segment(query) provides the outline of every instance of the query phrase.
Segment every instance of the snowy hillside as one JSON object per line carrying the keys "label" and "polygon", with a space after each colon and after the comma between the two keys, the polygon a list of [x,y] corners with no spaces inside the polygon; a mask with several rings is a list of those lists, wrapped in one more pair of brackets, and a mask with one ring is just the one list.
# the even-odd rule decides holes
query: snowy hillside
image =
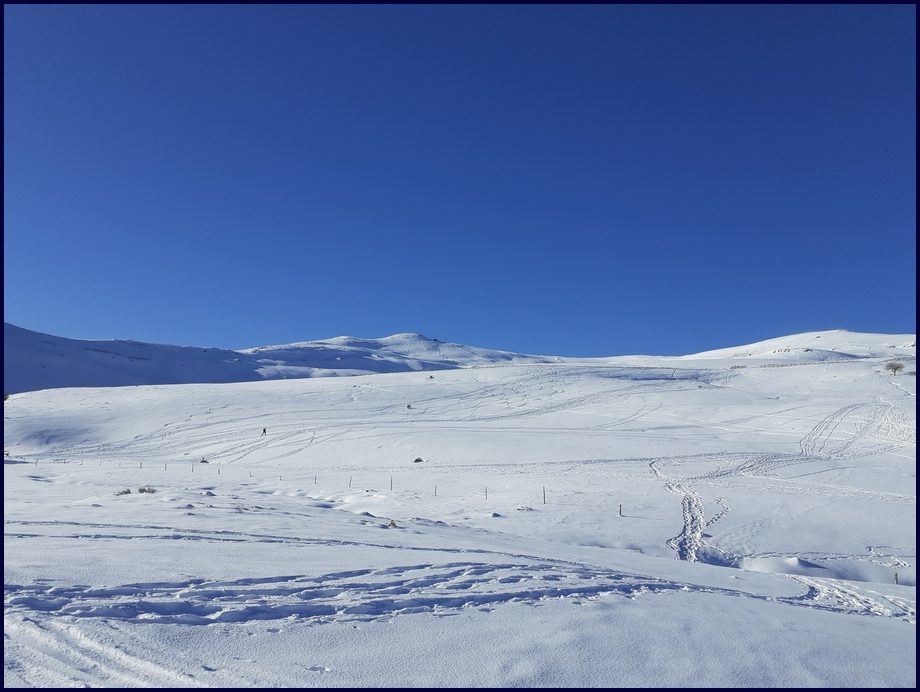
{"label": "snowy hillside", "polygon": [[311,377],[446,369],[501,362],[543,362],[545,358],[446,343],[416,334],[399,334],[380,339],[359,339],[348,337],[234,351],[216,348],[185,347],[117,340],[103,341],[67,339],[28,330],[4,323],[4,394],[51,388],[198,383],[223,383]]}
{"label": "snowy hillside", "polygon": [[[376,354],[411,371],[357,377],[133,387],[50,389],[14,394],[4,403],[4,682],[6,686],[316,687],[355,686],[915,687],[916,680],[916,371],[914,337],[821,332],[683,357],[642,357],[534,362],[442,343],[409,334],[378,340],[343,339],[250,350],[239,356],[296,365],[329,352],[349,365]],[[455,369],[431,373],[409,365],[448,361]],[[896,357],[905,367],[897,375],[884,367]]]}
{"label": "snowy hillside", "polygon": [[186,347],[116,340],[102,341],[68,339],[31,331],[4,323],[4,394],[52,388],[201,383],[221,383],[453,369],[476,366],[531,363],[648,365],[652,363],[665,367],[679,365],[682,360],[737,359],[743,364],[752,359],[797,363],[865,358],[909,358],[915,355],[915,337],[911,335],[859,334],[840,330],[793,335],[744,346],[678,357],[623,356],[604,358],[576,358],[530,355],[449,343],[409,332],[376,339],[348,337],[251,348],[238,351],[214,348]]}
{"label": "snowy hillside", "polygon": [[402,333],[378,339],[363,339],[345,336],[331,339],[246,349],[242,353],[258,360],[260,364],[259,372],[265,379],[303,377],[302,370],[326,369],[332,371],[345,371],[349,374],[359,374],[449,369],[500,363],[547,362],[559,360],[443,342],[414,333]]}
{"label": "snowy hillside", "polygon": [[856,333],[843,330],[831,330],[806,333],[771,339],[748,345],[697,353],[686,358],[695,360],[737,358],[752,359],[773,359],[800,362],[837,361],[861,358],[892,358],[915,357],[915,335],[895,335]]}
{"label": "snowy hillside", "polygon": [[257,364],[232,351],[217,349],[172,346],[128,341],[98,341],[69,339],[27,330],[4,323],[4,394],[50,388],[112,386],[201,382],[233,382],[263,379],[256,374]]}

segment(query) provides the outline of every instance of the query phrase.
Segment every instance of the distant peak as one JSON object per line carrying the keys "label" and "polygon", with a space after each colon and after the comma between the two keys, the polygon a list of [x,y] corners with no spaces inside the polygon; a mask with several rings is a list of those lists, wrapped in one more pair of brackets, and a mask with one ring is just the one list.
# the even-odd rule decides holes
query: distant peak
{"label": "distant peak", "polygon": [[437,341],[437,339],[433,339],[419,333],[409,332],[404,333],[399,333],[393,334],[388,337],[384,337],[384,339],[397,340],[433,341]]}
{"label": "distant peak", "polygon": [[439,340],[435,338],[431,338],[419,333],[409,332],[391,334],[388,336],[368,338],[369,337],[359,337],[347,335],[329,338],[313,342],[304,342],[307,343],[326,343],[349,344],[388,344],[396,342],[405,342],[409,341],[422,342],[438,342]]}

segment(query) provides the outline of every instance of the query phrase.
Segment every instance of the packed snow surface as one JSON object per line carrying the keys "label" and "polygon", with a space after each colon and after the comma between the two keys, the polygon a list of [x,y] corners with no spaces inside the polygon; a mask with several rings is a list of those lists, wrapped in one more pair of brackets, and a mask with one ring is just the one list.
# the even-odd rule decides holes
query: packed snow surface
{"label": "packed snow surface", "polygon": [[86,386],[106,373],[103,362],[71,375],[81,386],[14,393],[4,403],[4,682],[6,686],[308,687],[359,686],[915,687],[916,677],[915,349],[913,336],[818,332],[689,356],[580,359],[529,357],[449,345],[412,334],[373,340],[341,339],[231,352],[267,367],[317,367],[314,349],[354,366],[349,349],[406,359],[397,371],[351,377],[109,387]]}

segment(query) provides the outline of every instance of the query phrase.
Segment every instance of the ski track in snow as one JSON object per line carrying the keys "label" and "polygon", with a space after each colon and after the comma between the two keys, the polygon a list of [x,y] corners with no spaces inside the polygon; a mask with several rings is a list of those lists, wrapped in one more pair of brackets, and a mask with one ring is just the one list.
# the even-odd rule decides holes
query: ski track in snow
{"label": "ski track in snow", "polygon": [[[197,686],[192,677],[174,671],[175,660],[154,662],[158,657],[147,648],[129,653],[127,642],[103,644],[90,635],[83,633],[78,626],[64,620],[37,620],[27,614],[6,612],[4,620],[4,636],[15,641],[17,648],[28,650],[30,657],[37,658],[41,664],[42,682],[39,686],[82,687],[98,686],[101,677],[108,685],[123,687],[149,687],[153,686],[172,687]],[[10,657],[4,661],[8,671],[17,672],[17,659]]]}
{"label": "ski track in snow", "polygon": [[323,623],[377,620],[402,615],[425,613],[436,615],[463,608],[492,609],[503,604],[516,602],[534,605],[546,599],[592,600],[601,596],[633,597],[677,591],[697,591],[861,615],[889,617],[915,623],[915,605],[906,599],[889,596],[826,579],[790,577],[805,587],[804,594],[787,597],[773,597],[736,590],[637,576],[585,566],[545,563],[448,562],[415,564],[378,569],[358,569],[320,575],[288,575],[228,580],[138,583],[107,587],[4,584],[6,621],[25,621],[39,612],[72,618],[98,618],[148,623],[203,625],[295,618]]}
{"label": "ski track in snow", "polygon": [[[727,506],[707,523],[704,519],[703,501],[691,481],[724,479],[742,476],[763,478],[774,484],[787,483],[796,491],[811,494],[829,493],[835,496],[863,496],[887,502],[915,504],[915,496],[843,487],[831,484],[767,477],[772,473],[784,468],[818,460],[846,460],[859,455],[880,454],[912,441],[912,431],[908,419],[887,400],[880,398],[877,402],[851,404],[840,408],[823,417],[800,441],[800,454],[707,455],[653,459],[649,464],[655,477],[663,481],[666,491],[682,497],[683,525],[680,533],[666,542],[680,560],[697,561],[704,546],[703,531],[730,510]],[[661,468],[677,465],[687,461],[717,461],[715,470],[699,475],[684,477],[678,483],[663,473]],[[844,422],[852,422],[853,431],[850,436],[843,439],[836,435]],[[868,409],[870,415],[853,421],[855,412]],[[743,556],[733,556],[728,561],[737,563]]]}
{"label": "ski track in snow", "polygon": [[[723,481],[740,477],[759,478],[774,485],[785,484],[788,490],[805,494],[862,495],[890,502],[916,502],[909,496],[773,477],[781,469],[818,460],[844,460],[854,457],[854,446],[863,454],[881,453],[912,442],[916,426],[889,402],[881,398],[875,403],[853,403],[826,414],[800,441],[800,454],[718,454],[654,459],[650,464],[657,478],[670,480],[661,470],[690,461],[714,462],[715,470],[664,484],[666,490],[681,497],[684,524],[679,534],[667,542],[682,560],[696,561],[703,546],[702,530],[726,513],[725,509],[705,525],[702,500],[692,481]],[[415,417],[416,422],[445,422],[445,414],[457,409],[467,412],[458,422],[487,422],[542,415],[558,411],[605,404],[615,397],[623,398],[643,389],[643,383],[575,397],[559,397],[567,383],[560,369],[552,368],[535,378],[513,378],[501,384],[481,386],[464,393],[423,399],[415,405],[423,417]],[[190,424],[171,425],[169,434],[154,432],[118,444],[61,446],[54,455],[110,456],[131,451],[131,459],[156,463],[192,446],[199,448],[221,443],[226,433],[213,431],[207,422]],[[284,459],[308,448],[347,434],[357,438],[361,429],[377,430],[386,420],[327,428],[285,425],[273,426],[271,440],[263,437],[228,445],[206,455],[209,461],[232,464],[243,460],[253,451],[272,447],[274,460]],[[713,383],[717,379],[715,372],[690,370],[677,379],[675,370],[668,379],[659,370],[643,374],[656,384],[666,380]],[[650,406],[644,397],[638,410],[612,422],[594,426],[598,430],[612,430],[654,414],[662,405]],[[487,403],[495,398],[506,410],[500,413],[477,413]],[[736,426],[770,414],[761,414],[722,421],[721,425]],[[544,404],[540,391],[549,386],[556,403]],[[252,423],[248,419],[237,417],[222,421],[222,425]],[[847,422],[853,431],[843,438],[840,429]],[[803,407],[788,407],[773,413],[784,414]],[[377,414],[391,410],[390,406],[370,409]],[[695,428],[708,422],[699,420],[689,423]],[[869,411],[867,417],[857,418],[856,412]],[[587,373],[582,369],[577,376],[584,377]]]}
{"label": "ski track in snow", "polygon": [[[533,418],[559,412],[607,405],[631,393],[651,387],[658,394],[698,385],[712,386],[724,376],[716,371],[688,369],[679,373],[673,369],[649,368],[608,368],[601,370],[582,368],[562,373],[556,368],[536,375],[514,376],[504,383],[480,386],[464,392],[414,401],[411,419],[407,419],[404,407],[382,406],[360,409],[361,420],[340,420],[329,427],[316,419],[317,410],[291,408],[288,417],[303,415],[303,424],[273,424],[271,438],[260,437],[226,445],[227,437],[238,437],[240,428],[256,430],[261,424],[260,419],[249,416],[223,416],[218,426],[206,419],[196,421],[194,416],[167,425],[165,430],[156,430],[114,443],[71,443],[58,446],[47,455],[57,458],[72,456],[125,459],[128,463],[144,461],[155,463],[199,460],[203,455],[208,461],[230,464],[243,461],[255,451],[272,449],[274,460],[286,458],[303,450],[363,429],[375,429],[382,425],[456,422],[466,424]],[[601,372],[611,386],[603,391],[573,396],[564,394],[567,376],[580,381]],[[649,413],[641,410],[633,416],[627,416],[612,423],[611,427],[621,426]],[[291,447],[288,451],[277,451],[285,446]],[[365,422],[373,415],[374,422]]]}
{"label": "ski track in snow", "polygon": [[[229,580],[136,583],[107,587],[5,584],[4,637],[9,647],[5,661],[6,673],[28,685],[49,686],[194,687],[211,685],[216,668],[203,664],[208,652],[161,650],[138,630],[124,629],[119,624],[239,627],[272,620],[296,621],[309,625],[360,623],[410,615],[448,617],[470,607],[487,613],[510,602],[538,606],[549,599],[567,599],[574,604],[587,604],[602,598],[642,599],[665,593],[697,592],[856,615],[897,619],[912,624],[916,621],[914,601],[821,579],[791,577],[804,588],[799,596],[771,597],[731,589],[702,587],[666,580],[652,579],[591,568],[541,563],[448,562],[411,564],[380,569],[360,569],[317,575],[287,575]],[[222,667],[220,686],[253,686],[242,674]],[[111,630],[109,637],[82,631],[81,622],[98,621]],[[24,667],[17,652],[28,652],[29,668]],[[329,672],[326,666],[308,666],[307,672]]]}

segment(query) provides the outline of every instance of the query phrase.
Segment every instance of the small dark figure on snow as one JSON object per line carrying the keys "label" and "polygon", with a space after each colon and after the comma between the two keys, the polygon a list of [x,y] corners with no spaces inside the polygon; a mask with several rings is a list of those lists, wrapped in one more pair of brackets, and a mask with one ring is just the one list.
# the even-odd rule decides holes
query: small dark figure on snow
{"label": "small dark figure on snow", "polygon": [[407,409],[411,409],[412,408],[410,403],[409,405],[408,403],[407,408]]}
{"label": "small dark figure on snow", "polygon": [[264,426],[261,435],[263,436],[267,435],[267,428],[265,427]]}

